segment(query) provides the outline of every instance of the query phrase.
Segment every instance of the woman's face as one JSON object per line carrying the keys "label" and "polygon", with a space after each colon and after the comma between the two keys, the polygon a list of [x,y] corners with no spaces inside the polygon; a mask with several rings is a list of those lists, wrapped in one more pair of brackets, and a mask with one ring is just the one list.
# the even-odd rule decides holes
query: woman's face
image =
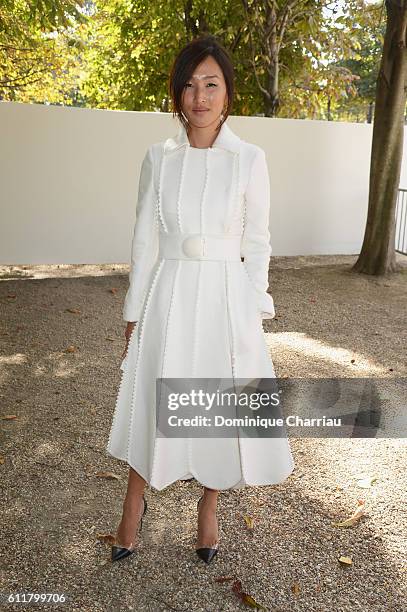
{"label": "woman's face", "polygon": [[182,98],[182,110],[191,125],[197,127],[207,127],[214,123],[219,125],[221,115],[227,102],[227,92],[226,85],[222,71],[219,65],[212,56],[209,56],[198,65],[190,79],[187,81]]}

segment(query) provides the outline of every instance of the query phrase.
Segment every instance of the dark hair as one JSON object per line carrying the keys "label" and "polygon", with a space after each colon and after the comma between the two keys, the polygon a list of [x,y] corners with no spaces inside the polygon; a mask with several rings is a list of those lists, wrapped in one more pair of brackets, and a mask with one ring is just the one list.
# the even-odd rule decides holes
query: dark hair
{"label": "dark hair", "polygon": [[234,70],[232,61],[228,52],[214,35],[201,35],[191,40],[187,45],[185,45],[181,50],[176,57],[172,66],[169,79],[169,91],[173,106],[173,117],[177,116],[187,130],[188,122],[185,118],[182,112],[182,98],[185,86],[197,66],[209,56],[213,57],[221,68],[225,81],[227,92],[227,107],[223,113],[224,117],[217,128],[219,129],[229,115],[233,104],[234,92]]}

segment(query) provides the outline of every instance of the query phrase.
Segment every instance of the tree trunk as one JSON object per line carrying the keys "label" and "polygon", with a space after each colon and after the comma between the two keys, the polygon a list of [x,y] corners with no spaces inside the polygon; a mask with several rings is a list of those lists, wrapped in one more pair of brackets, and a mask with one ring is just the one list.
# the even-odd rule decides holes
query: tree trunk
{"label": "tree trunk", "polygon": [[403,150],[404,118],[406,99],[407,56],[406,51],[407,0],[386,0],[387,20],[383,51],[377,84],[371,155],[368,212],[364,238],[360,255],[352,269],[358,272],[375,275],[382,275],[399,270],[395,258],[395,209],[400,177]]}
{"label": "tree trunk", "polygon": [[267,29],[270,33],[268,38],[265,42],[265,50],[268,58],[268,62],[266,68],[266,86],[267,94],[264,98],[265,117],[276,117],[278,113],[280,105],[279,94],[279,50],[277,32],[277,14],[274,6],[266,4],[266,23]]}
{"label": "tree trunk", "polygon": [[373,102],[369,102],[368,108],[367,117],[366,119],[368,124],[372,123],[373,119]]}

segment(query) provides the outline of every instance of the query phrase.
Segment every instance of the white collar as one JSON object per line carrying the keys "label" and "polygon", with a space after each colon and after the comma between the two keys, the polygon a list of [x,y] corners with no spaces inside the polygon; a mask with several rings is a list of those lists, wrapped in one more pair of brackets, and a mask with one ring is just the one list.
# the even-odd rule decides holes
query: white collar
{"label": "white collar", "polygon": [[[221,148],[233,152],[239,152],[241,140],[230,128],[225,121],[222,125],[220,130],[211,148]],[[181,122],[178,132],[175,137],[171,137],[166,140],[164,144],[164,152],[171,152],[183,146],[190,145],[186,130]]]}

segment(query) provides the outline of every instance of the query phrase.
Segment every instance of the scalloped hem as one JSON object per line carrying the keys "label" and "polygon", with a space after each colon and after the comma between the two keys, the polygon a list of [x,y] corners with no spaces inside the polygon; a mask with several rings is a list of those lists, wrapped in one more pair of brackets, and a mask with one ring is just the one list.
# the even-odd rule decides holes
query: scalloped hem
{"label": "scalloped hem", "polygon": [[295,468],[295,463],[293,462],[287,472],[277,480],[264,482],[249,482],[242,477],[238,482],[225,487],[226,486],[221,487],[211,482],[203,481],[195,472],[190,471],[180,475],[170,481],[160,485],[154,484],[152,480],[143,473],[143,471],[133,465],[124,457],[115,454],[107,449],[108,454],[119,460],[124,461],[142,477],[151,488],[157,491],[161,491],[175,483],[192,477],[202,486],[219,491],[233,489],[239,489],[248,486],[271,486],[280,484],[285,481],[294,470]]}

